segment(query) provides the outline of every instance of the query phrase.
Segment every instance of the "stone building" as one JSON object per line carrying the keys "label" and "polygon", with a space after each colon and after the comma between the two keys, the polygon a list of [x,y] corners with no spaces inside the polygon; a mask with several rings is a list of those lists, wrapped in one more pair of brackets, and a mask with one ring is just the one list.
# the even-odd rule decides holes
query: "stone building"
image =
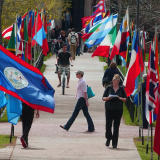
{"label": "stone building", "polygon": [[[81,19],[83,17],[87,16],[91,16],[94,10],[94,6],[100,1],[98,0],[72,0],[72,9],[71,7],[70,12],[72,16],[73,21],[71,25],[71,27],[78,28],[80,30],[82,26]],[[56,20],[56,24],[60,26],[60,28],[63,28],[64,30],[64,23],[61,19],[57,21]]]}

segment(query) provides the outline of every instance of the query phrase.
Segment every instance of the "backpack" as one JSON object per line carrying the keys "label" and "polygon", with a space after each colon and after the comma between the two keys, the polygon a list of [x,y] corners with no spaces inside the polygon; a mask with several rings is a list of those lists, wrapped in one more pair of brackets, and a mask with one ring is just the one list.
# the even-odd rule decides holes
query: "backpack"
{"label": "backpack", "polygon": [[71,37],[70,40],[71,44],[76,44],[77,42],[77,38],[75,34],[76,33],[71,33]]}

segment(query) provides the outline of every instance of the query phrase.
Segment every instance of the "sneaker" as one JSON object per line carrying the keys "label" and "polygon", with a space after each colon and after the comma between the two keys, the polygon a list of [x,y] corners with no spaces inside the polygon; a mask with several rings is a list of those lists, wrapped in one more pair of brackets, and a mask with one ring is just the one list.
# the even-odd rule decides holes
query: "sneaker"
{"label": "sneaker", "polygon": [[28,146],[25,140],[21,137],[20,140],[21,142],[23,147],[26,148]]}

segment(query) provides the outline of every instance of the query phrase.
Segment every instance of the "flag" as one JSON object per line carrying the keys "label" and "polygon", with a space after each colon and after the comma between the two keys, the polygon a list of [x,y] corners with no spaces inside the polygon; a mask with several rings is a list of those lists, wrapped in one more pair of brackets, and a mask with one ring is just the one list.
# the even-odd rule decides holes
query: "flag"
{"label": "flag", "polygon": [[8,94],[6,94],[7,102],[7,112],[8,122],[12,124],[17,125],[19,119],[22,114],[22,102],[18,99]]}
{"label": "flag", "polygon": [[87,16],[82,18],[81,17],[82,25],[82,29],[87,27],[87,26],[92,18],[94,17],[92,16]]}
{"label": "flag", "polygon": [[97,14],[101,12],[105,12],[105,9],[104,2],[100,4],[96,9],[92,15],[92,16]]}
{"label": "flag", "polygon": [[51,26],[51,20],[49,20],[49,23],[48,21],[47,26]]}
{"label": "flag", "polygon": [[8,39],[9,40],[10,39],[13,27],[13,25],[10,26],[2,31],[2,36],[4,39]]}
{"label": "flag", "polygon": [[104,0],[100,0],[96,6],[93,7],[97,7],[104,3]]}
{"label": "flag", "polygon": [[27,45],[28,37],[27,24],[27,20],[25,17],[22,22],[21,28],[20,32],[21,38],[20,46],[19,47],[17,56],[22,59],[22,52],[26,55],[24,56],[28,58],[28,54]]}
{"label": "flag", "polygon": [[117,19],[117,15],[112,15],[108,18],[107,16],[105,19],[105,21],[102,21],[97,25],[96,26],[100,25],[99,26],[89,38],[85,43],[87,46],[89,48],[95,45],[100,44],[103,40],[113,27],[114,26],[116,25]]}
{"label": "flag", "polygon": [[110,16],[106,17],[100,21],[99,21],[93,26],[92,27],[89,31],[88,33],[84,34],[81,38],[85,41],[96,31],[99,27],[99,26]]}
{"label": "flag", "polygon": [[142,74],[146,74],[145,58],[146,51],[145,42],[145,33],[143,28],[143,35],[141,39],[141,40],[142,54],[144,67],[144,70]]}
{"label": "flag", "polygon": [[92,18],[89,23],[86,27],[84,31],[86,33],[88,33],[90,29],[91,29],[93,25],[93,20],[95,19]]}
{"label": "flag", "polygon": [[126,13],[123,19],[118,33],[117,36],[116,40],[111,53],[110,58],[112,60],[114,56],[119,54],[120,55],[125,59],[126,59],[126,54],[129,41],[129,20],[128,9],[127,7]]}
{"label": "flag", "polygon": [[[156,123],[155,129],[154,144],[153,149],[160,157],[160,142],[159,144],[160,140],[160,108],[159,110],[160,106],[160,97],[159,98],[159,102],[158,105],[159,103],[158,107],[158,111]],[[160,84],[158,90],[160,96],[160,86]]]}
{"label": "flag", "polygon": [[156,120],[156,113],[155,115],[156,109],[155,109],[158,105],[158,84],[159,84],[157,72],[156,63],[154,46],[151,44],[149,55],[148,66],[147,76],[146,89],[146,118],[150,125],[151,124]]}
{"label": "flag", "polygon": [[[131,95],[134,90],[135,86],[135,81],[137,77],[140,73],[140,58],[139,53],[140,55],[139,46],[139,36],[137,31],[135,31],[134,34],[132,46],[132,51],[131,58],[127,73],[124,80],[123,85],[124,87],[125,85],[125,89],[127,97]],[[141,71],[142,73],[143,69],[141,66]]]}
{"label": "flag", "polygon": [[47,34],[47,22],[46,15],[45,13],[44,20],[44,26],[45,34]]}
{"label": "flag", "polygon": [[116,37],[116,24],[106,36],[99,46],[97,48],[92,55],[92,57],[97,56],[107,57],[109,56],[109,52],[110,48],[112,48],[114,44]]}
{"label": "flag", "polygon": [[0,91],[0,109],[4,107],[5,105],[6,107],[7,101],[5,95],[3,91]]}
{"label": "flag", "polygon": [[[28,28],[28,47],[25,47],[25,52],[26,54],[27,52],[29,53],[24,55],[30,60],[32,59],[32,51],[31,53],[32,46],[32,42],[31,44],[32,40],[32,16],[31,16],[29,21]],[[27,40],[27,39],[26,38],[26,40]],[[27,44],[27,43],[26,42],[26,44]]]}
{"label": "flag", "polygon": [[48,82],[40,71],[40,70],[20,59],[16,56],[12,54],[3,47],[1,45],[0,48],[0,90],[5,92],[9,94],[22,101],[31,107],[35,109],[53,113],[55,104],[53,96],[54,94],[54,90],[50,84]]}
{"label": "flag", "polygon": [[10,38],[7,48],[7,50],[12,51],[15,55],[16,48],[15,35],[15,24],[13,24],[11,37]]}
{"label": "flag", "polygon": [[45,33],[44,27],[43,27],[40,15],[38,13],[38,15],[35,21],[32,31],[32,45],[33,47],[36,43],[36,42],[41,46],[43,50],[43,54],[46,55],[47,55],[48,50],[49,52],[48,44]]}
{"label": "flag", "polygon": [[[20,44],[20,38],[21,40],[20,34],[20,30],[22,21],[21,20],[21,15],[19,18],[17,15],[17,24],[18,28],[17,35],[17,46],[16,47],[18,51]],[[15,41],[16,41],[16,40],[15,39]]]}
{"label": "flag", "polygon": [[[4,29],[2,33],[2,37],[5,39],[9,39],[8,40],[10,39],[13,27],[13,25],[9,26],[8,28]],[[26,14],[22,16],[22,19],[24,19],[28,13],[28,11]]]}
{"label": "flag", "polygon": [[[155,64],[157,69],[158,79],[160,83],[159,69],[159,60],[158,47],[158,37],[156,35],[156,47],[154,53],[155,51],[155,56],[156,60],[155,58]],[[155,45],[155,38],[154,36],[153,45]]]}
{"label": "flag", "polygon": [[127,50],[126,61],[125,59],[126,63],[126,66],[128,69],[130,61],[131,57],[132,50],[131,37],[130,35],[129,40],[129,42]]}
{"label": "flag", "polygon": [[93,25],[95,25],[95,24],[103,19],[103,13],[101,12],[102,13],[98,13],[93,19]]}

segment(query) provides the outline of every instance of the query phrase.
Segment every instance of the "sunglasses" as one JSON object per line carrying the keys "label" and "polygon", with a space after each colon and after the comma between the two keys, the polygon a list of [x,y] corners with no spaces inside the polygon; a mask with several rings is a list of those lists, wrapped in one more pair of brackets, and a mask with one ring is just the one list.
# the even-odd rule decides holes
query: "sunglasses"
{"label": "sunglasses", "polygon": [[76,73],[77,76],[79,73]]}

